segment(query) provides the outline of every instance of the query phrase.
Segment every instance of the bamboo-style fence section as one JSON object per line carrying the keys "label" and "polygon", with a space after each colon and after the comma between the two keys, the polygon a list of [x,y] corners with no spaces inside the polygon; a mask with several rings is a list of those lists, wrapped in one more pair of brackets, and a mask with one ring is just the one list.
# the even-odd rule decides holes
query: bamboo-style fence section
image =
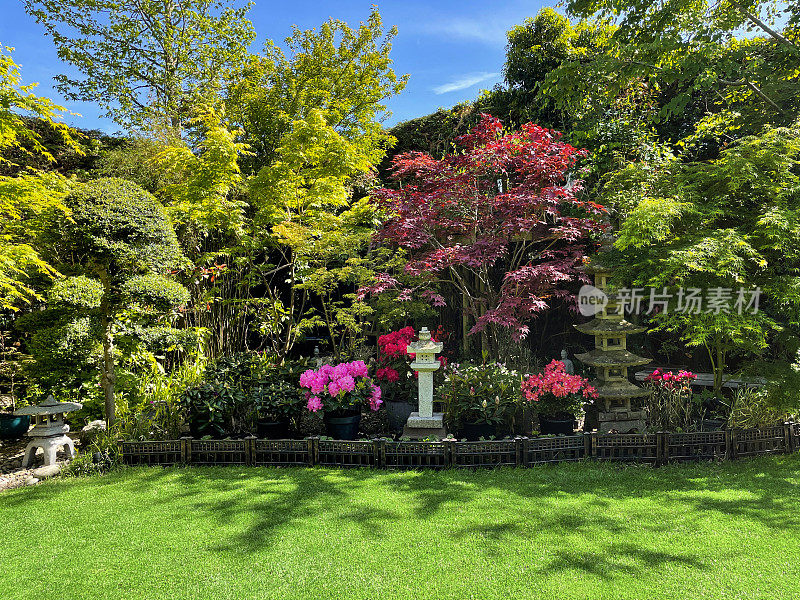
{"label": "bamboo-style fence section", "polygon": [[435,441],[396,441],[384,438],[356,441],[342,441],[311,437],[301,440],[266,440],[253,437],[230,440],[200,440],[189,438],[166,441],[121,441],[121,456],[124,464],[161,466],[182,465],[311,466],[359,467],[404,469],[489,468],[504,466],[527,467],[542,464],[594,460],[650,464],[656,466],[679,462],[732,460],[753,456],[790,453],[800,450],[800,422],[781,425],[759,429],[731,429],[718,431],[687,433],[613,434],[588,434],[548,437],[518,437],[511,439],[468,442],[451,440]]}

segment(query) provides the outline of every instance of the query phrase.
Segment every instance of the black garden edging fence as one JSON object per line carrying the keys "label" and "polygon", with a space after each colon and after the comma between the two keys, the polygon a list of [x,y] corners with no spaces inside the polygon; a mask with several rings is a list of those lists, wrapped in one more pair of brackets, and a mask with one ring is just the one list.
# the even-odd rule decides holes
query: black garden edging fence
{"label": "black garden edging fence", "polygon": [[588,434],[552,437],[518,437],[513,439],[466,442],[448,440],[431,442],[378,439],[363,441],[339,441],[313,437],[302,440],[266,440],[251,438],[231,440],[197,440],[189,438],[167,441],[122,442],[122,460],[127,465],[179,465],[320,466],[395,468],[465,468],[512,466],[524,467],[541,464],[592,460],[644,463],[657,466],[669,463],[706,460],[727,460],[760,455],[790,453],[800,449],[800,423],[788,423],[784,425],[760,429],[742,429],[689,433],[619,434]]}

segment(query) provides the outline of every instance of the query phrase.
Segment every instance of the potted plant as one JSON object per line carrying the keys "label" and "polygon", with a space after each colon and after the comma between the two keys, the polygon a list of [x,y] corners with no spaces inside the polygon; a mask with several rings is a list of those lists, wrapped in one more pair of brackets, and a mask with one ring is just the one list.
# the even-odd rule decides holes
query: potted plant
{"label": "potted plant", "polygon": [[300,385],[308,390],[306,394],[307,409],[312,412],[324,410],[324,421],[328,435],[336,439],[352,440],[357,438],[361,416],[361,408],[368,404],[371,410],[377,411],[382,403],[380,387],[374,384],[368,373],[368,368],[362,360],[334,365],[324,365],[316,370],[307,370],[300,377]]}
{"label": "potted plant", "polygon": [[457,436],[472,440],[485,439],[503,436],[512,429],[513,420],[520,402],[520,374],[497,363],[478,365],[458,364],[452,363],[446,367],[444,383],[438,388],[437,393],[443,401],[448,427],[457,432]]}
{"label": "potted plant", "polygon": [[379,352],[375,380],[379,382],[382,389],[382,396],[389,420],[390,428],[395,431],[401,430],[407,421],[411,413],[417,409],[416,396],[414,392],[414,374],[410,367],[410,358],[406,351],[407,346],[415,339],[414,329],[410,326],[378,337],[378,348]]}
{"label": "potted plant", "polygon": [[525,398],[533,405],[539,417],[541,434],[562,434],[569,435],[574,432],[576,420],[583,412],[584,402],[597,398],[597,392],[589,383],[587,379],[567,373],[563,362],[554,359],[545,369],[544,373],[532,375],[522,382],[521,388]]}
{"label": "potted plant", "polygon": [[15,349],[6,350],[2,332],[0,332],[0,356],[2,360],[0,364],[0,378],[5,379],[9,384],[9,395],[0,395],[0,439],[17,439],[23,436],[28,430],[30,426],[30,415],[18,416],[13,414],[16,409],[15,383],[20,367],[19,361],[9,360],[9,356],[13,358],[18,353]]}
{"label": "potted plant", "polygon": [[0,439],[17,439],[23,436],[28,430],[30,426],[30,415],[18,416],[13,414],[16,408],[13,397],[11,397],[11,402],[9,406],[4,409],[0,409]]}
{"label": "potted plant", "polygon": [[248,395],[242,390],[226,382],[210,381],[188,387],[181,396],[179,405],[187,420],[191,435],[197,438],[208,437],[219,438],[233,436],[240,436],[246,434],[244,427],[245,420],[244,416],[248,409]]}
{"label": "potted plant", "polygon": [[258,437],[268,439],[288,438],[292,426],[300,415],[305,401],[305,394],[297,387],[297,378],[310,366],[309,359],[302,359],[277,363],[267,358],[255,363],[251,369],[251,379],[246,382],[250,393],[254,411],[254,431]]}
{"label": "potted plant", "polygon": [[259,438],[270,439],[283,439],[288,438],[292,419],[298,415],[304,401],[304,395],[295,384],[280,380],[266,381],[251,390],[251,395],[256,413],[256,433]]}

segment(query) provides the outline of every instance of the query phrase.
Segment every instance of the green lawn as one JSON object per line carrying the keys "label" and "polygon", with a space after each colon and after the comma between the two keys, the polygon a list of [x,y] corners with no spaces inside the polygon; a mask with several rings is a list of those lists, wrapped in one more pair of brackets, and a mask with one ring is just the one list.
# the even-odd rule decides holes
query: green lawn
{"label": "green lawn", "polygon": [[797,599],[800,595],[800,455],[713,465],[620,468],[591,464],[494,471],[389,472],[357,470],[240,468],[128,469],[100,478],[56,481],[0,494],[0,597],[5,600],[154,599],[364,598],[369,600],[439,598],[564,598],[699,599],[742,598]]}

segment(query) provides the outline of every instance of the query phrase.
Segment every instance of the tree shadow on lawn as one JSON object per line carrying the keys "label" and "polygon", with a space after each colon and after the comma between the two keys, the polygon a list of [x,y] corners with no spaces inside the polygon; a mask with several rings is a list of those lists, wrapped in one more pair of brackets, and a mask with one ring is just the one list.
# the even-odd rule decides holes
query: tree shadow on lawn
{"label": "tree shadow on lawn", "polygon": [[[322,528],[355,525],[361,537],[377,541],[412,514],[422,528],[435,521],[438,532],[457,544],[474,537],[480,552],[501,556],[514,541],[529,540],[533,533],[543,532],[555,539],[569,534],[590,541],[600,532],[617,535],[611,555],[580,548],[548,548],[549,556],[543,557],[542,571],[577,570],[602,578],[672,563],[703,569],[702,557],[646,547],[649,537],[665,532],[677,518],[685,528],[713,517],[735,518],[788,533],[800,534],[797,498],[800,491],[800,455],[717,464],[679,465],[661,468],[588,464],[556,465],[523,469],[397,472],[359,469],[217,467],[213,468],[142,468],[74,482],[89,489],[89,496],[120,491],[147,494],[148,502],[174,508],[175,527],[187,526],[195,517],[217,525],[208,541],[210,550],[228,554],[247,554],[267,550],[296,525],[309,519],[322,519]],[[74,488],[67,480],[0,496],[0,507],[34,506],[39,501],[52,500]],[[653,511],[661,510],[666,519],[653,519]],[[625,514],[612,512],[625,502]],[[458,513],[467,506],[470,514]]]}
{"label": "tree shadow on lawn", "polygon": [[[658,534],[673,528],[670,519],[650,519],[656,509],[688,526],[715,516],[736,517],[770,528],[800,532],[796,506],[800,475],[800,460],[796,457],[775,460],[757,460],[719,465],[677,466],[659,469],[602,465],[557,465],[541,468],[493,471],[431,471],[399,473],[367,470],[289,469],[251,470],[246,471],[254,485],[235,502],[228,498],[200,500],[193,506],[223,523],[245,510],[255,517],[248,527],[217,549],[256,552],[270,546],[279,532],[316,512],[329,510],[333,522],[354,523],[365,537],[378,539],[400,519],[408,519],[407,508],[424,528],[429,520],[446,524],[445,533],[454,540],[474,535],[486,539],[486,553],[502,552],[502,546],[534,530],[582,534],[589,539],[599,531],[620,536]],[[633,545],[619,546],[619,552],[644,565],[670,561],[696,566],[703,564],[691,556],[655,551]],[[487,495],[495,498],[489,513],[474,521],[453,518],[453,511],[476,501],[485,502]],[[553,568],[582,564],[581,554],[573,552],[554,559]],[[372,485],[392,491],[391,502],[378,505],[370,495]],[[607,513],[624,500],[632,502],[624,517]],[[616,563],[593,560],[593,568],[613,572]],[[188,470],[186,475],[198,486],[197,475]],[[290,488],[283,493],[274,486]],[[228,482],[223,487],[242,485]]]}
{"label": "tree shadow on lawn", "polygon": [[537,572],[543,575],[566,574],[577,571],[605,580],[611,580],[619,576],[631,577],[659,570],[667,564],[679,564],[692,569],[707,569],[707,563],[702,558],[669,552],[651,550],[629,543],[613,545],[613,552],[607,553],[600,550],[594,552],[573,549],[569,551],[557,549],[553,558],[537,568]]}

